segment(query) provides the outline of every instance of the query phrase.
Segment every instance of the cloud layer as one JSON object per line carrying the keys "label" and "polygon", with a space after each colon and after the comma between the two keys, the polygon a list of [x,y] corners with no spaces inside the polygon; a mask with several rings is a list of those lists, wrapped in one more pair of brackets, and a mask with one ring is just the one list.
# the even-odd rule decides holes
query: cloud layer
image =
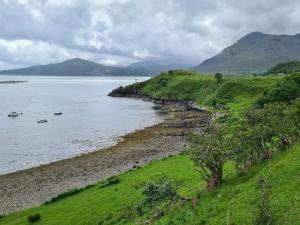
{"label": "cloud layer", "polygon": [[75,57],[79,57],[110,65],[125,65],[132,62],[142,60],[154,60],[164,63],[198,64],[205,59],[212,56],[241,37],[252,31],[258,31],[275,34],[295,34],[300,32],[300,2],[296,0],[254,0],[250,1],[228,0],[133,0],[0,0],[0,70],[10,68],[56,62]]}

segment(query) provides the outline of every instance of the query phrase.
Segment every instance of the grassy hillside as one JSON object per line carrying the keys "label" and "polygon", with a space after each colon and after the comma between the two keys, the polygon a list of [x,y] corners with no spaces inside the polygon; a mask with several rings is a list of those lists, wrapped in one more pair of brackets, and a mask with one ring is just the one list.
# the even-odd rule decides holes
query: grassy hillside
{"label": "grassy hillside", "polygon": [[165,217],[155,220],[155,224],[192,224],[226,224],[228,213],[232,214],[231,218],[232,224],[253,224],[256,209],[255,204],[259,197],[258,181],[261,175],[267,176],[271,189],[271,198],[272,212],[278,225],[293,225],[300,224],[300,189],[300,144],[287,152],[278,154],[272,162],[258,165],[251,168],[242,175],[237,175],[232,166],[227,165],[225,172],[226,176],[223,186],[210,193],[203,191],[203,182],[199,174],[186,154],[154,162],[142,168],[128,172],[118,177],[119,183],[100,189],[100,183],[77,194],[42,206],[0,218],[0,224],[13,225],[28,224],[27,219],[28,215],[40,213],[42,219],[36,224],[45,225],[78,225],[117,224],[137,224],[142,221],[146,221],[151,215],[147,213],[141,217],[134,216],[128,220],[121,216],[142,200],[142,195],[134,186],[146,181],[156,174],[163,174],[170,178],[180,182],[179,193],[184,196],[193,196],[198,195],[199,198],[195,206],[190,202],[183,205],[179,204],[166,208]]}
{"label": "grassy hillside", "polygon": [[300,72],[300,62],[298,61],[290,61],[292,62],[285,63],[281,63],[276,65],[267,71],[265,74],[280,74],[280,73],[284,74],[288,74],[298,72]]}
{"label": "grassy hillside", "polygon": [[164,73],[145,82],[134,84],[118,90],[125,93],[139,93],[154,97],[158,97],[182,100],[192,100],[203,106],[206,106],[212,109],[214,104],[219,105],[224,105],[226,109],[233,117],[237,117],[239,113],[251,105],[267,90],[274,86],[278,80],[283,78],[277,77],[270,77],[232,76],[223,76],[221,82],[217,82],[213,76],[205,75],[190,71],[176,70],[168,73]]}
{"label": "grassy hillside", "polygon": [[106,187],[100,188],[101,182],[90,188],[71,196],[52,203],[46,204],[40,207],[31,209],[2,218],[0,218],[0,224],[18,225],[23,224],[27,224],[27,216],[37,213],[41,214],[41,221],[37,224],[50,225],[79,225],[88,224],[95,225],[102,221],[109,222],[119,222],[120,225],[126,222],[119,218],[125,210],[131,206],[142,200],[142,195],[134,186],[142,183],[150,179],[150,177],[163,173],[167,176],[182,182],[180,192],[184,195],[191,195],[195,189],[202,184],[198,173],[194,168],[191,161],[189,161],[187,156],[183,155],[180,156],[167,158],[164,160],[154,162],[142,168],[131,171],[117,177],[120,182]]}

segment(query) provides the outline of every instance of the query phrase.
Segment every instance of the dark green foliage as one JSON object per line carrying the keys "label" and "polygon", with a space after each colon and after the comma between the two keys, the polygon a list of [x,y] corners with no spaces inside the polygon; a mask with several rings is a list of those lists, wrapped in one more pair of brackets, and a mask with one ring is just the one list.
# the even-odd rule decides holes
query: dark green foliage
{"label": "dark green foliage", "polygon": [[109,178],[100,185],[99,188],[103,188],[114,185],[115,184],[116,184],[120,183],[120,179],[116,177],[111,177]]}
{"label": "dark green foliage", "polygon": [[214,78],[218,81],[216,82],[220,82],[222,79],[223,75],[220,73],[216,73],[214,76]]}
{"label": "dark green foliage", "polygon": [[290,61],[292,62],[284,63],[280,63],[276,65],[270,69],[265,73],[264,73],[265,75],[270,74],[288,74],[298,72],[300,72],[300,62],[298,61]]}
{"label": "dark green foliage", "polygon": [[50,200],[45,202],[45,204],[47,204],[58,201],[62,199],[66,198],[70,196],[72,196],[85,190],[95,186],[96,185],[89,185],[83,188],[78,188],[65,192],[64,192],[60,194],[55,197],[54,197]]}
{"label": "dark green foliage", "polygon": [[265,104],[273,102],[284,102],[289,103],[293,100],[299,97],[300,97],[300,74],[293,74],[278,82],[276,86],[272,88],[265,92],[263,96],[257,100],[256,105],[260,106],[261,107]]}
{"label": "dark green foliage", "polygon": [[123,95],[140,94],[141,94],[141,90],[144,86],[147,83],[145,82],[137,82],[139,83],[135,83],[131,85],[129,85],[125,87],[121,86],[113,90],[109,95],[118,94]]}
{"label": "dark green foliage", "polygon": [[84,189],[74,189],[69,191],[68,191],[60,194],[50,200],[45,203],[45,204],[49,204],[50,203],[55,202],[68,197],[76,194],[82,191]]}
{"label": "dark green foliage", "polygon": [[39,213],[37,214],[29,215],[28,218],[28,222],[33,223],[35,223],[41,220],[41,217]]}
{"label": "dark green foliage", "polygon": [[273,221],[272,222],[271,209],[270,189],[267,182],[267,180],[263,177],[261,177],[259,181],[259,186],[260,192],[258,196],[257,203],[256,222],[255,224],[258,225],[271,225]]}
{"label": "dark green foliage", "polygon": [[158,175],[153,177],[148,182],[143,185],[141,193],[144,195],[144,202],[147,204],[153,204],[157,202],[160,202],[164,200],[171,200],[177,197],[178,196],[176,192],[177,188],[175,182],[167,178],[166,176],[162,175]]}
{"label": "dark green foliage", "polygon": [[245,112],[240,126],[236,127],[234,136],[236,140],[235,143],[234,152],[233,156],[239,167],[243,168],[259,161],[271,158],[274,151],[286,149],[291,143],[299,137],[300,107],[300,100],[298,99],[290,105],[278,102],[265,105],[262,109],[250,109]]}

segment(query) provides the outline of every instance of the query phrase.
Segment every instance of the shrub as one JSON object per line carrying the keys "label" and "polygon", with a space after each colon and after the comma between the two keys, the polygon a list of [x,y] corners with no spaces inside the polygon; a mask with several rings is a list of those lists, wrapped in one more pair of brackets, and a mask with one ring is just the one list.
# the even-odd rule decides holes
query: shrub
{"label": "shrub", "polygon": [[104,183],[99,186],[99,188],[103,188],[116,184],[120,183],[120,179],[116,177],[111,177],[107,179]]}
{"label": "shrub", "polygon": [[238,142],[234,149],[234,159],[240,168],[243,168],[259,161],[264,160],[271,159],[273,152],[286,149],[292,142],[292,141],[297,139],[299,135],[300,109],[300,100],[296,100],[291,106],[284,103],[273,103],[265,105],[262,109],[250,109],[246,111],[240,124],[235,130],[235,138],[239,141]]}
{"label": "shrub", "polygon": [[144,188],[142,189],[142,193],[145,197],[145,202],[151,204],[161,201],[165,200],[169,200],[173,199],[177,197],[176,188],[176,186],[174,182],[166,177],[162,175],[158,175],[160,176],[153,177],[149,182],[145,184]]}
{"label": "shrub", "polygon": [[256,105],[262,107],[264,106],[264,104],[275,102],[281,102],[290,103],[295,99],[299,97],[300,97],[300,73],[296,73],[289,76],[277,83],[277,85],[264,93],[262,97],[261,97],[256,101]]}
{"label": "shrub", "polygon": [[50,201],[45,202],[45,204],[49,204],[50,203],[55,202],[68,197],[76,194],[83,191],[84,190],[88,189],[95,186],[94,184],[90,185],[89,185],[83,188],[79,188],[70,190],[62,193],[56,196],[49,200]]}
{"label": "shrub", "polygon": [[28,220],[31,224],[32,223],[38,222],[41,218],[40,214],[39,213],[37,214],[30,215],[28,216]]}
{"label": "shrub", "polygon": [[214,78],[218,81],[216,82],[220,82],[222,79],[223,75],[220,73],[216,73],[214,76]]}

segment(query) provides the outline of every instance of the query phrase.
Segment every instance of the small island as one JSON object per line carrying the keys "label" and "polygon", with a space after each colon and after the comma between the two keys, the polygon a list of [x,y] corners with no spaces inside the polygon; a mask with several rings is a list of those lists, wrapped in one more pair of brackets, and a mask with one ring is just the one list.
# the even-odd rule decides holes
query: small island
{"label": "small island", "polygon": [[29,82],[27,81],[0,81],[0,84],[13,84],[20,83]]}

